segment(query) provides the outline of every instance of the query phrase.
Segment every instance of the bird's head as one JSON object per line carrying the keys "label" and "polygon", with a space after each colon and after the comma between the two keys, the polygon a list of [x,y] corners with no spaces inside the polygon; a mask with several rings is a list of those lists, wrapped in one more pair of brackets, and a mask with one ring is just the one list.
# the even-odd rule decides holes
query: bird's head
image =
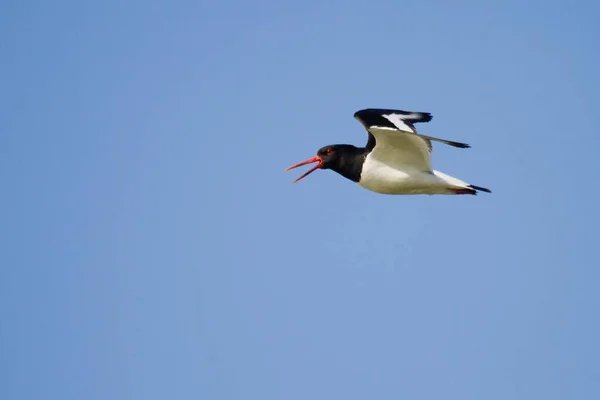
{"label": "bird's head", "polygon": [[286,171],[308,164],[317,163],[314,167],[309,170],[292,182],[295,183],[307,176],[318,169],[330,169],[337,170],[344,162],[344,157],[357,148],[350,145],[336,144],[322,147],[317,151],[317,155],[309,159],[286,168]]}

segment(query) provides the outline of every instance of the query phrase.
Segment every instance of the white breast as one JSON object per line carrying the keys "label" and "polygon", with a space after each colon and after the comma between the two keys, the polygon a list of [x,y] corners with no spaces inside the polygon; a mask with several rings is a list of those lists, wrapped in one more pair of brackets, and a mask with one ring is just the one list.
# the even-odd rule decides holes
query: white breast
{"label": "white breast", "polygon": [[447,182],[433,173],[420,171],[408,166],[400,168],[387,165],[374,158],[370,154],[366,157],[363,167],[359,184],[366,189],[379,193],[386,194],[432,194],[443,193],[447,191],[449,186]]}

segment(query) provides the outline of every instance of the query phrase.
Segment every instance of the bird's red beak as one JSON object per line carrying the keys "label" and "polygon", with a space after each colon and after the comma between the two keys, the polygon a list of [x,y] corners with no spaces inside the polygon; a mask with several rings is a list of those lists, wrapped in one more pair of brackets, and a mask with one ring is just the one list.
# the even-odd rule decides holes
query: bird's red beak
{"label": "bird's red beak", "polygon": [[311,173],[318,169],[322,167],[323,160],[318,156],[315,156],[315,157],[288,167],[285,171],[288,171],[295,168],[308,164],[316,162],[318,162],[318,164],[312,168],[292,182],[293,183],[295,183],[307,176]]}

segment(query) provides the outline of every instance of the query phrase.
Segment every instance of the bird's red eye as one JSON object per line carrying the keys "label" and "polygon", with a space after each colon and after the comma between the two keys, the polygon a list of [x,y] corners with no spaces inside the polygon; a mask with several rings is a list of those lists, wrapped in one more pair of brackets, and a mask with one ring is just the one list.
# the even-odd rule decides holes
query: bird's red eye
{"label": "bird's red eye", "polygon": [[333,150],[329,148],[327,150],[326,148],[325,154],[327,155],[331,155],[333,152]]}

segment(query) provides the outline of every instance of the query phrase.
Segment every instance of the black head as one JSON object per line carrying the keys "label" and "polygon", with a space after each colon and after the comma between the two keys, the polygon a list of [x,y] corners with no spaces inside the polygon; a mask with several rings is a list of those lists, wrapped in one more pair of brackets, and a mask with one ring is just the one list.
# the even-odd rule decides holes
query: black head
{"label": "black head", "polygon": [[353,181],[358,182],[360,178],[360,174],[362,170],[362,164],[367,153],[366,149],[344,144],[336,144],[322,147],[317,152],[315,157],[291,166],[286,169],[286,171],[311,163],[317,162],[318,164],[295,180],[293,184],[318,169],[330,169]]}

